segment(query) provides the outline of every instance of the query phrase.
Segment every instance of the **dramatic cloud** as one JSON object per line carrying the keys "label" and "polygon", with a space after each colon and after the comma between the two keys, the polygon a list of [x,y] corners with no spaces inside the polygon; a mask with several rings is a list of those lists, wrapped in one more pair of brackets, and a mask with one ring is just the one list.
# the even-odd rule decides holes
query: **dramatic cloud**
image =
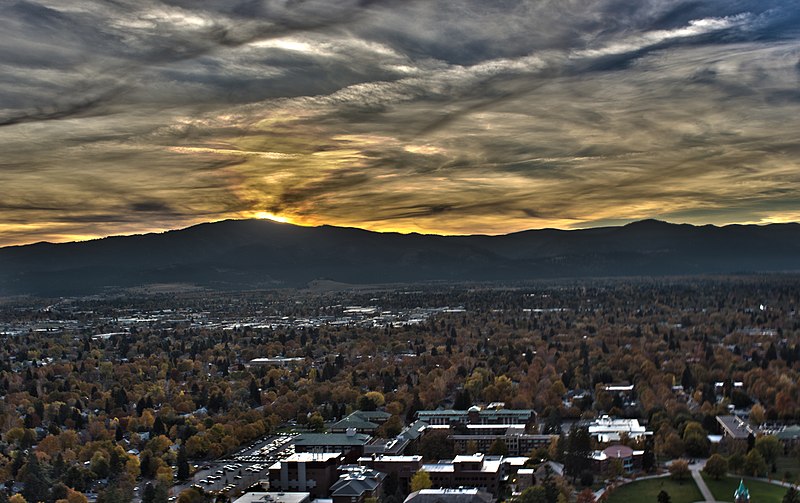
{"label": "dramatic cloud", "polygon": [[264,217],[305,224],[347,225],[372,229],[449,233],[501,233],[548,226],[575,228],[653,218],[695,223],[780,222],[800,219],[800,7],[781,1],[576,0],[486,1],[161,0],[14,0],[4,3],[0,31],[0,245],[45,240],[57,241],[167,229],[223,218]]}

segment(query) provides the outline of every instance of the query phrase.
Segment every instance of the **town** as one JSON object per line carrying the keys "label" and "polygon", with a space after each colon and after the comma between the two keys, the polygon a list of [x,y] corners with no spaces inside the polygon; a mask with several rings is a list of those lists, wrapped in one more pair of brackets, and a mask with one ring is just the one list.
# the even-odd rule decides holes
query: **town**
{"label": "town", "polygon": [[652,489],[660,502],[729,501],[749,495],[767,502],[800,502],[793,486],[800,478],[800,357],[797,279],[792,276],[735,276],[731,277],[574,281],[500,285],[470,284],[342,290],[289,290],[212,293],[201,290],[56,299],[6,298],[0,304],[0,479],[5,480],[2,502],[228,502],[249,503],[486,502],[516,500],[522,503],[617,502]]}

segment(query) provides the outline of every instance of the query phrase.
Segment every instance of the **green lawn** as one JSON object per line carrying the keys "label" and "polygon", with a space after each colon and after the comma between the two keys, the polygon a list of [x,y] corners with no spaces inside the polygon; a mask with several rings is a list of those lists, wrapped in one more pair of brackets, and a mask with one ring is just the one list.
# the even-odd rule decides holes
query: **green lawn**
{"label": "green lawn", "polygon": [[800,463],[796,457],[786,456],[780,456],[777,461],[777,472],[773,474],[773,478],[778,478],[783,479],[787,472],[792,475],[786,481],[798,481],[798,476],[800,476]]}
{"label": "green lawn", "polygon": [[[787,490],[786,488],[765,482],[750,480],[745,478],[744,483],[750,493],[750,499],[751,503],[780,503]],[[736,477],[728,477],[717,481],[704,476],[705,481],[715,498],[720,501],[732,502],[734,493],[739,485],[740,478]]]}
{"label": "green lawn", "polygon": [[667,477],[652,479],[636,482],[622,486],[614,490],[609,496],[608,503],[657,503],[657,496],[660,491],[664,490],[670,495],[671,503],[690,503],[704,500],[701,494],[691,478],[680,483],[673,481]]}

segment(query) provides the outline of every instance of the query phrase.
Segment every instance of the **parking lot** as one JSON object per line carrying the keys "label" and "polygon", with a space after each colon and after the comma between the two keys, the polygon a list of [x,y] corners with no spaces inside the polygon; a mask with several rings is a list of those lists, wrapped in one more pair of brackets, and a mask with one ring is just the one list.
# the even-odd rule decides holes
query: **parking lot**
{"label": "parking lot", "polygon": [[294,454],[293,434],[283,434],[269,437],[253,443],[241,449],[231,456],[199,466],[191,480],[185,483],[174,485],[170,498],[175,498],[185,489],[192,486],[198,487],[209,493],[224,493],[231,497],[239,495],[250,486],[268,478],[268,468],[278,461]]}

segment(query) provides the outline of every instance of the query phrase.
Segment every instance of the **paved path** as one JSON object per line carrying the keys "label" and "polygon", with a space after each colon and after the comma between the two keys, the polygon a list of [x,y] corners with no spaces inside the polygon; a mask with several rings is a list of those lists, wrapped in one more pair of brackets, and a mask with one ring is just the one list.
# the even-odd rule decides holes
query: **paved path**
{"label": "paved path", "polygon": [[706,502],[713,502],[716,500],[706,484],[701,475],[700,470],[691,470],[692,476],[696,484],[704,498]]}

